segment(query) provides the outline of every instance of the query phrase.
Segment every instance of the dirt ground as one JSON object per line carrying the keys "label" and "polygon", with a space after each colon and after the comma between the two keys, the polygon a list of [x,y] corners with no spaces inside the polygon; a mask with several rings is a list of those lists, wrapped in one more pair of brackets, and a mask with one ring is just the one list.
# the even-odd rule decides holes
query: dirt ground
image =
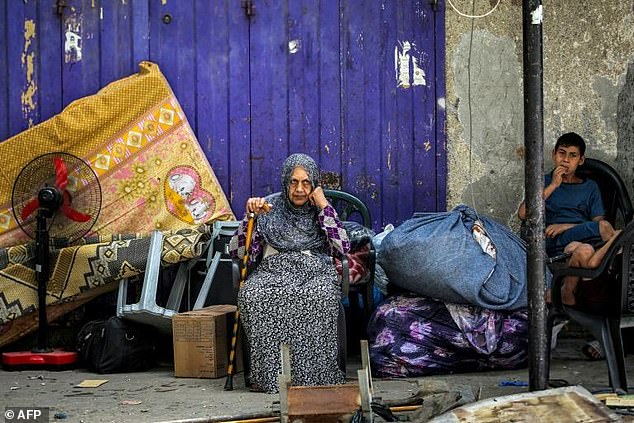
{"label": "dirt ground", "polygon": [[[211,418],[225,417],[255,413],[270,413],[275,402],[279,401],[279,395],[256,393],[245,390],[242,374],[238,374],[234,379],[234,390],[229,392],[223,390],[225,379],[192,379],[174,378],[172,367],[162,366],[146,372],[103,375],[88,372],[82,369],[63,371],[0,371],[0,403],[7,407],[50,407],[50,421],[95,423],[110,422],[220,421]],[[553,354],[551,378],[565,380],[572,385],[580,385],[592,392],[607,390],[609,386],[605,361],[588,361],[580,352],[583,339],[561,339]],[[526,386],[513,386],[528,381],[528,369],[522,370],[464,374],[428,377],[423,380],[446,382],[451,386],[468,385],[481,399],[529,391]],[[385,400],[405,399],[417,392],[417,379],[383,380],[374,379],[374,395]],[[87,379],[107,379],[107,383],[95,388],[77,388],[78,384]],[[360,362],[353,357],[348,362],[348,375],[352,383]],[[631,355],[626,357],[627,367],[630,377],[634,374],[634,359]],[[511,386],[499,386],[505,382]]]}

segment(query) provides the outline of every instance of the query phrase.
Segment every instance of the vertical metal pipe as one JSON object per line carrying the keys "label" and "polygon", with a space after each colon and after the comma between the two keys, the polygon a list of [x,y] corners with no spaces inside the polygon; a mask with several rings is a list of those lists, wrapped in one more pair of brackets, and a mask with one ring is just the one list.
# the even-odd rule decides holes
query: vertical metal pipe
{"label": "vertical metal pipe", "polygon": [[[49,263],[49,236],[47,226],[47,217],[51,216],[41,209],[37,211],[36,230],[36,261],[35,266],[36,276],[36,280],[38,284],[38,336],[37,347],[32,350],[36,353],[45,353],[53,351],[48,344],[48,333],[47,308],[46,302],[48,278],[50,274]],[[40,193],[37,198],[42,202],[42,196]]]}
{"label": "vertical metal pipe", "polygon": [[546,309],[544,297],[545,252],[544,227],[543,174],[544,170],[543,91],[542,12],[542,0],[523,0],[523,65],[524,87],[524,132],[525,154],[525,196],[527,215],[527,276],[529,316],[529,387],[530,391],[546,389],[548,374],[549,345],[546,328]]}

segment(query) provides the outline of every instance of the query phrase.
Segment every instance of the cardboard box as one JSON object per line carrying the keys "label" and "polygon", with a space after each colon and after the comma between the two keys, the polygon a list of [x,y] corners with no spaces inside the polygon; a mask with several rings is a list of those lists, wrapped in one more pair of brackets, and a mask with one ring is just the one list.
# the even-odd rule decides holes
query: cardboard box
{"label": "cardboard box", "polygon": [[[174,372],[176,377],[215,378],[226,376],[233,329],[233,324],[236,306],[232,305],[214,305],[197,310],[177,314],[172,317],[174,358]],[[241,370],[241,348],[237,348],[236,355],[237,364],[234,374]]]}

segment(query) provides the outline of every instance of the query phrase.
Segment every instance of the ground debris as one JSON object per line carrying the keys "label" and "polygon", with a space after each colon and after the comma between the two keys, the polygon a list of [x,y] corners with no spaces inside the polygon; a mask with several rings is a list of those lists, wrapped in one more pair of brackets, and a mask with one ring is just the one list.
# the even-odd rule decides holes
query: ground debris
{"label": "ground debris", "polygon": [[[571,387],[558,388],[496,397],[464,405],[436,417],[429,421],[434,423],[455,422],[468,422],[535,421],[543,423],[602,422],[620,422],[624,420],[604,405],[585,389],[579,386],[569,386]],[[427,420],[411,420],[413,421],[427,421]]]}

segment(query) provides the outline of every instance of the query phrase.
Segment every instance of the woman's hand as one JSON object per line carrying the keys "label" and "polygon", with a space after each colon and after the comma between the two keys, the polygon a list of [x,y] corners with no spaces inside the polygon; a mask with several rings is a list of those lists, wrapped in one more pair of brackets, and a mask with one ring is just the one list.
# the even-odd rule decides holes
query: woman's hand
{"label": "woman's hand", "polygon": [[318,187],[317,187],[313,190],[309,196],[309,200],[311,204],[317,206],[321,210],[322,210],[329,204],[328,201],[325,196],[323,190],[319,185]]}
{"label": "woman's hand", "polygon": [[265,198],[259,197],[252,197],[247,200],[246,205],[246,213],[252,212],[258,215],[269,212],[273,206],[266,202]]}

